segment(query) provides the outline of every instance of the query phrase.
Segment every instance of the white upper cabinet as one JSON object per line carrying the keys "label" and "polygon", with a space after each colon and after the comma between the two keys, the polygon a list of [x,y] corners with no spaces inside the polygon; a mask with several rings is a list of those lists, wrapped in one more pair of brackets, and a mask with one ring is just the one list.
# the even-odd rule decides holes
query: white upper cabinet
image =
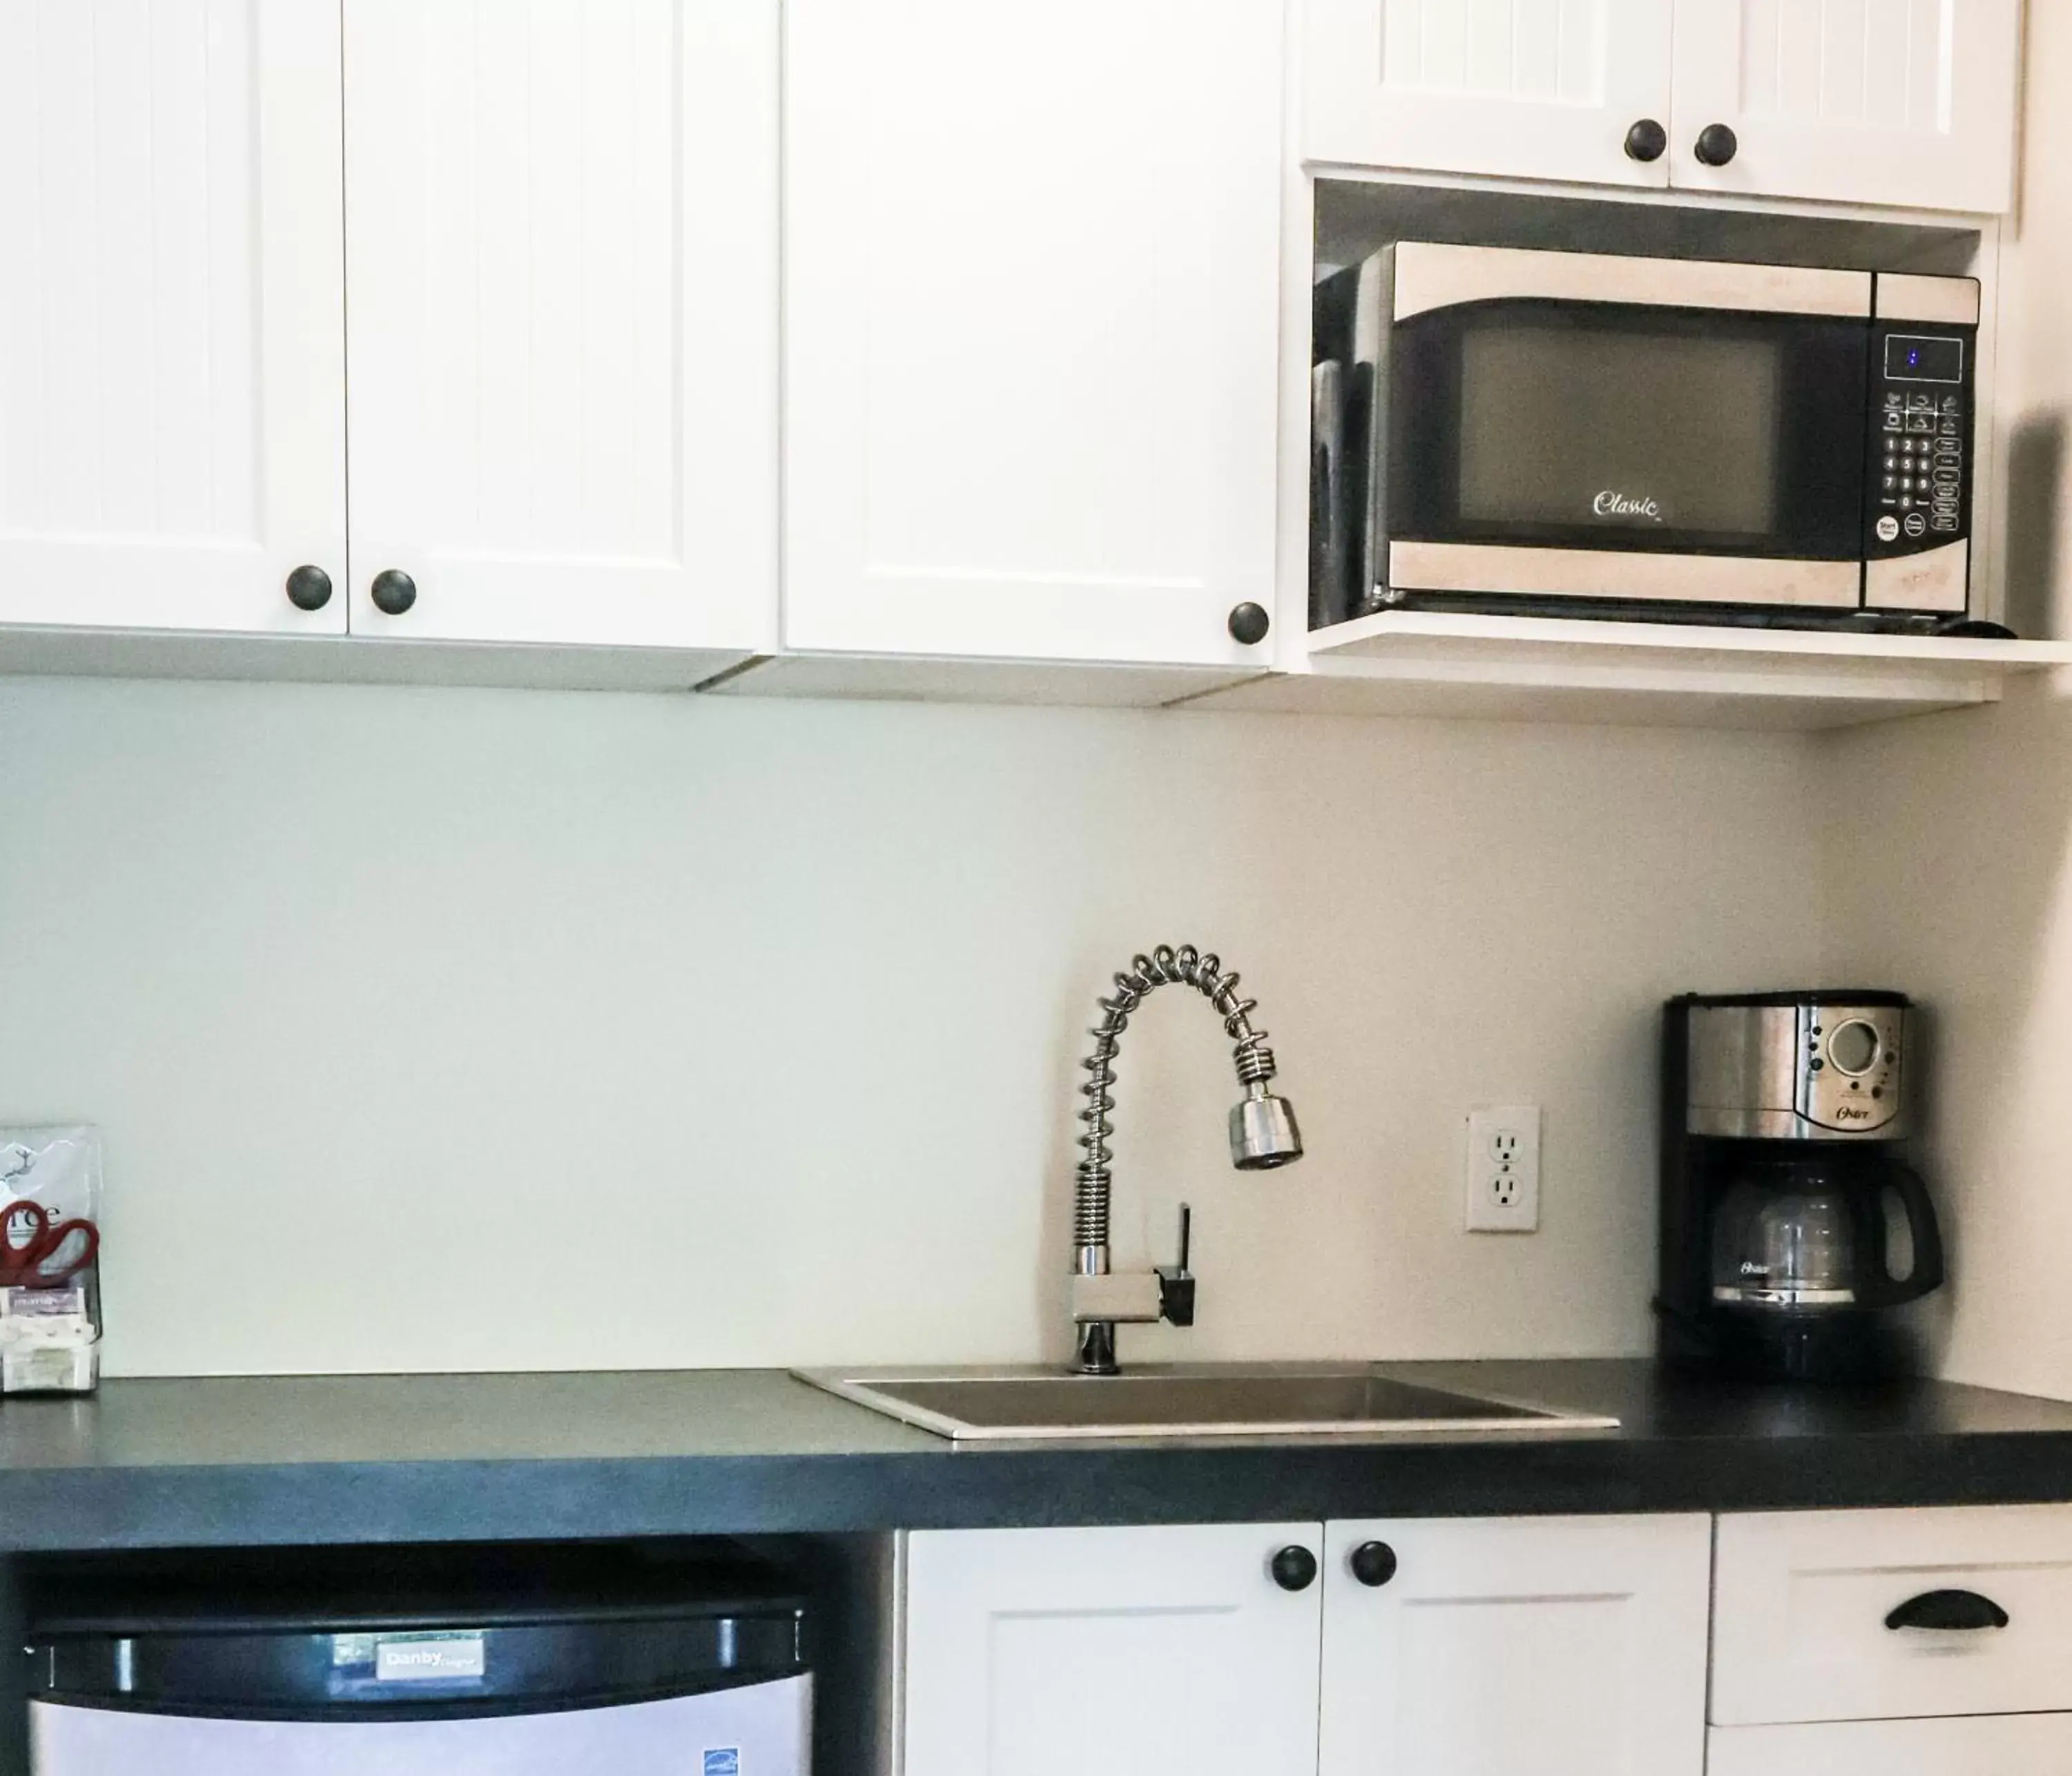
{"label": "white upper cabinet", "polygon": [[[1675,0],[1674,181],[1679,186],[1762,195],[1998,213],[2011,207],[2021,36],[2021,0]],[[1732,159],[1708,165],[1699,153],[1701,131],[1721,125],[1736,138]]]}
{"label": "white upper cabinet", "polygon": [[1692,1516],[1335,1523],[1327,1525],[1320,1776],[1703,1776],[1711,1522]]}
{"label": "white upper cabinet", "polygon": [[[1305,153],[1313,161],[1660,187],[1668,183],[1671,24],[1670,0],[1306,0]],[[1663,133],[1659,146],[1642,130],[1629,154],[1628,134],[1650,122]]]}
{"label": "white upper cabinet", "polygon": [[1312,162],[1984,212],[2003,212],[2011,204],[2021,41],[2021,0],[1305,0],[1304,154]]}
{"label": "white upper cabinet", "polygon": [[[345,513],[337,0],[166,0],[118,6],[71,0],[0,0],[0,623],[237,631],[339,631],[344,627]],[[285,590],[289,575],[306,565],[339,588],[316,610],[300,610]]]}
{"label": "white upper cabinet", "polygon": [[1322,1526],[1312,1524],[921,1532],[908,1537],[903,1776],[1144,1776],[1167,1770],[1191,1776],[1315,1776],[1320,1585],[1284,1591],[1270,1576],[1274,1554],[1293,1545],[1318,1555]]}
{"label": "white upper cabinet", "polygon": [[786,341],[784,641],[799,650],[1266,666],[1272,645],[1241,646],[1227,629],[1235,605],[1273,606],[1284,22],[1278,0],[1058,0],[1034,9],[954,0],[790,0],[786,8]]}
{"label": "white upper cabinet", "polygon": [[[754,649],[775,639],[777,510],[779,30],[773,0],[344,0],[353,629],[401,638]],[[380,607],[372,588],[384,573],[409,576],[415,600],[398,615]]]}

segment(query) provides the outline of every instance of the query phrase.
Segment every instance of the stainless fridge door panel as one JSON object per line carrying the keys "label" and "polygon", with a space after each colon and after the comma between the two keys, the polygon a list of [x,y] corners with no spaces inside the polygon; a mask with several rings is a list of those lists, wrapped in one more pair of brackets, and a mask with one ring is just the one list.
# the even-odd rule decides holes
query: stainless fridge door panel
{"label": "stainless fridge door panel", "polygon": [[609,1771],[615,1776],[808,1776],[812,1679],[800,1677],[752,1687],[640,1704],[553,1713],[393,1722],[284,1722],[191,1718],[35,1703],[31,1704],[31,1776],[571,1776],[571,1772]]}

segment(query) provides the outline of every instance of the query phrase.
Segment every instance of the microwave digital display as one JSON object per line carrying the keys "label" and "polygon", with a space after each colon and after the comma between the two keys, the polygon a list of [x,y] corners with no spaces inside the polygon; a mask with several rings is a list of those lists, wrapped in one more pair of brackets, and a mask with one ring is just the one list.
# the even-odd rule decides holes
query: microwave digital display
{"label": "microwave digital display", "polygon": [[1959,384],[1964,380],[1964,346],[1962,339],[1947,337],[1894,335],[1886,339],[1885,374],[1886,380]]}

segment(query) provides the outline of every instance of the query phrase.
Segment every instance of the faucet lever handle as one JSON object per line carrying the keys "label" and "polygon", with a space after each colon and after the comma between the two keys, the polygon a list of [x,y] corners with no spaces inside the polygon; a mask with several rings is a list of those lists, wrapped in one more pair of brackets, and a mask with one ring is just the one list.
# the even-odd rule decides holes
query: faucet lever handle
{"label": "faucet lever handle", "polygon": [[1195,1281],[1190,1270],[1191,1239],[1191,1206],[1183,1202],[1179,1207],[1178,1249],[1175,1264],[1157,1267],[1161,1318],[1177,1326],[1192,1326],[1195,1318]]}

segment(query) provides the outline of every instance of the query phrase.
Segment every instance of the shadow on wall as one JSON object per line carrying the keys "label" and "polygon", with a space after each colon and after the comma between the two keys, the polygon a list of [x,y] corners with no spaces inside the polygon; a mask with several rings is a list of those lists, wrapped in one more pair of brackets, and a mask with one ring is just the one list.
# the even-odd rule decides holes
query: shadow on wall
{"label": "shadow on wall", "polygon": [[1840,738],[1829,762],[1856,791],[1855,811],[1831,850],[1828,906],[1836,973],[1904,987],[1929,1008],[1921,1061],[1922,1159],[1942,1211],[1950,1256],[1950,1287],[1917,1309],[1935,1372],[1965,1380],[2072,1397],[2072,1317],[2065,1314],[2062,1278],[2072,1257],[2072,1190],[2065,1188],[2061,1121],[2072,1067],[2072,886],[2066,865],[2072,832],[2072,699],[2037,683],[1993,709],[1919,719]]}
{"label": "shadow on wall", "polygon": [[[1935,1371],[1959,1379],[2072,1397],[2072,1320],[2062,1311],[2062,1277],[2072,1257],[2072,1192],[2063,1189],[2058,1124],[2072,1064],[2072,673],[2061,684],[2023,682],[1997,708],[1910,721],[1837,738],[1827,758],[1852,797],[1828,855],[1830,953],[1840,974],[1893,982],[1926,1003],[1922,1039],[1914,1043],[1924,1162],[1942,1207],[1950,1251],[1950,1286],[1914,1311]],[[2007,621],[2027,636],[2066,633],[2061,576],[2066,508],[2066,418],[2055,402],[2032,405],[2005,436]],[[2031,379],[2055,380],[2046,364],[2031,367]]]}
{"label": "shadow on wall", "polygon": [[2052,596],[2057,581],[2062,519],[2059,496],[2065,467],[2065,420],[2055,413],[2030,417],[2016,426],[2009,434],[2004,469],[2008,520],[2006,542],[2007,622],[2021,635],[2040,636],[2054,634]]}

